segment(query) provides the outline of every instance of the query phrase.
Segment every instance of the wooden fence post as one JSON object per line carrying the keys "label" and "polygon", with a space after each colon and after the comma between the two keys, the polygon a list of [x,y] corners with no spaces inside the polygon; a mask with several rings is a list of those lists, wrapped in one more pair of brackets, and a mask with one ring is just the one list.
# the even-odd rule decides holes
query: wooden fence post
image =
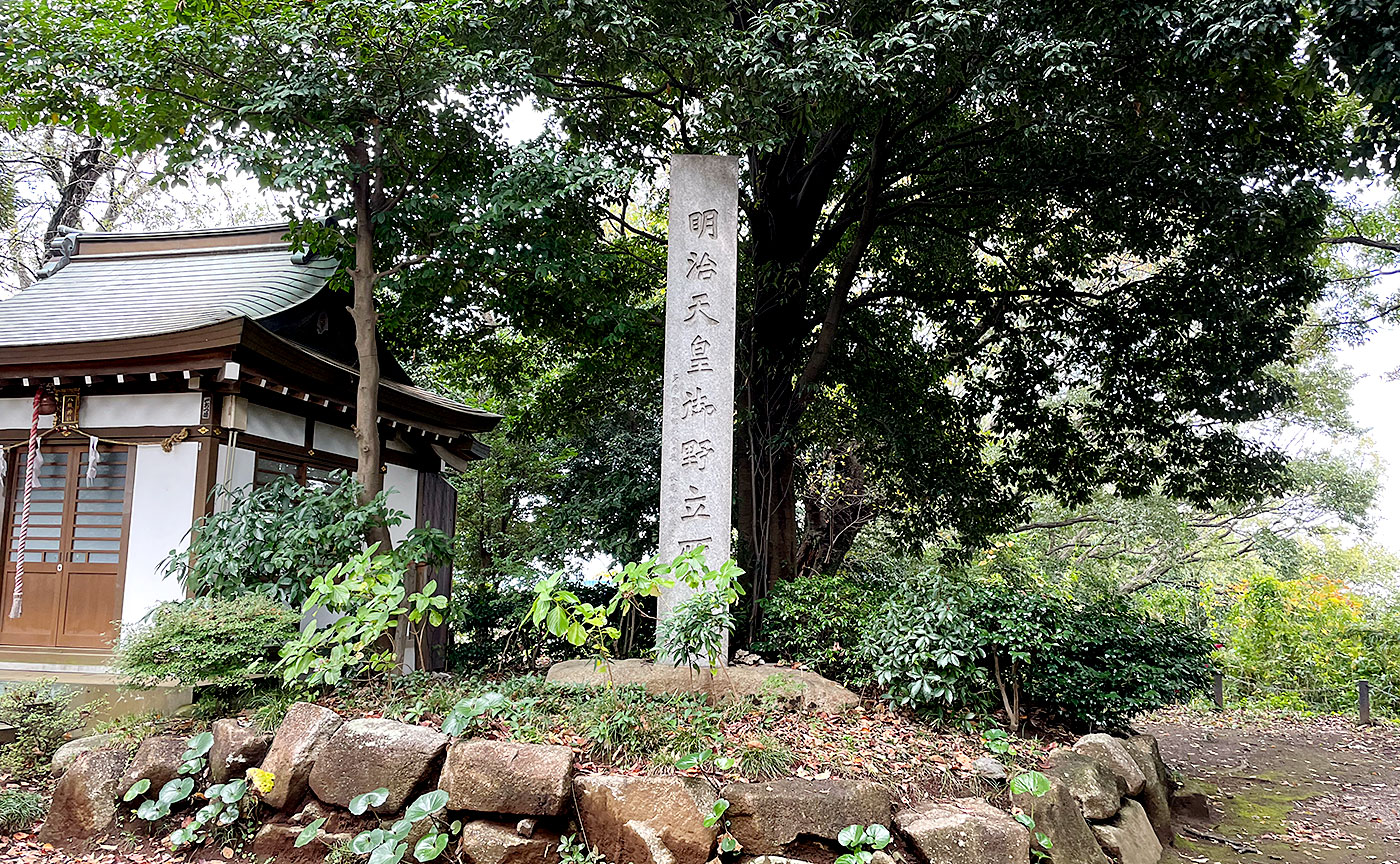
{"label": "wooden fence post", "polygon": [[1219,671],[1213,672],[1213,696],[1216,710],[1223,711],[1225,708],[1225,703],[1223,681],[1223,673]]}
{"label": "wooden fence post", "polygon": [[1360,680],[1357,685],[1358,695],[1358,712],[1361,725],[1371,725],[1371,711],[1370,688],[1368,680]]}

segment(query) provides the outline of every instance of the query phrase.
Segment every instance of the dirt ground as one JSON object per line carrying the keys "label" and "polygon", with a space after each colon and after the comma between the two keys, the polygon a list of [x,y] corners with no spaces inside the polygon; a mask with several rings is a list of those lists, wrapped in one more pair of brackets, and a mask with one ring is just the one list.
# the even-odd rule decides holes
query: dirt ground
{"label": "dirt ground", "polygon": [[1304,719],[1236,713],[1210,714],[1184,713],[1157,715],[1139,727],[1158,737],[1165,761],[1185,778],[1185,791],[1202,791],[1210,798],[1213,825],[1196,825],[1197,833],[1183,832],[1163,861],[1199,864],[1262,864],[1269,861],[1310,864],[1400,864],[1400,724],[1360,728],[1353,719],[1333,717]]}

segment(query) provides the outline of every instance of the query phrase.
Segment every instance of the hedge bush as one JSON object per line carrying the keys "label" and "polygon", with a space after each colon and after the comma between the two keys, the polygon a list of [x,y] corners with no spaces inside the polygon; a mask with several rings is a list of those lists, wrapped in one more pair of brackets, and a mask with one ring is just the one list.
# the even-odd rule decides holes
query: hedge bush
{"label": "hedge bush", "polygon": [[845,575],[812,575],[779,582],[760,603],[762,614],[760,631],[751,649],[773,660],[799,662],[828,678],[848,683],[868,680],[870,675],[859,655],[862,634],[879,611],[879,605],[871,602],[871,587]]}
{"label": "hedge bush", "polygon": [[1047,710],[1061,721],[1080,729],[1123,728],[1137,715],[1203,692],[1210,675],[1212,643],[1204,631],[1154,617],[1118,598],[1083,605],[1012,573],[991,576],[976,568],[944,571],[935,568],[892,596],[866,632],[862,653],[888,700],[921,711],[940,713],[961,708],[982,711],[1006,709],[1013,728],[1029,705]]}
{"label": "hedge bush", "polygon": [[209,684],[221,687],[245,687],[271,670],[280,648],[298,634],[299,614],[264,595],[247,594],[229,599],[206,597],[162,604],[122,640],[115,653],[113,666],[126,684],[147,689],[165,681],[174,681],[184,685]]}

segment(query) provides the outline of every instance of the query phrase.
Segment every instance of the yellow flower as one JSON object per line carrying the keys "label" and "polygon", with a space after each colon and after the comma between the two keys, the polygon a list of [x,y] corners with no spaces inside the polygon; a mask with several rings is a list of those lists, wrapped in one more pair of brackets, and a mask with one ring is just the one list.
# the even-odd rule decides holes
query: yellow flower
{"label": "yellow flower", "polygon": [[246,776],[250,783],[258,792],[261,796],[265,796],[270,793],[274,786],[275,782],[275,773],[256,768],[249,768],[246,772]]}

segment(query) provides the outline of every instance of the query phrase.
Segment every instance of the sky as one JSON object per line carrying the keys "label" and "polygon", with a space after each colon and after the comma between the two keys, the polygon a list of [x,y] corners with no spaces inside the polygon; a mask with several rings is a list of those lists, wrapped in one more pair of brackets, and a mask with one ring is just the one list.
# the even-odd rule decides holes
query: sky
{"label": "sky", "polygon": [[1358,424],[1366,429],[1375,449],[1386,463],[1384,485],[1375,509],[1375,540],[1400,555],[1400,380],[1388,374],[1400,367],[1400,328],[1392,326],[1378,332],[1367,344],[1341,352],[1340,358],[1359,377],[1352,389],[1352,415]]}

